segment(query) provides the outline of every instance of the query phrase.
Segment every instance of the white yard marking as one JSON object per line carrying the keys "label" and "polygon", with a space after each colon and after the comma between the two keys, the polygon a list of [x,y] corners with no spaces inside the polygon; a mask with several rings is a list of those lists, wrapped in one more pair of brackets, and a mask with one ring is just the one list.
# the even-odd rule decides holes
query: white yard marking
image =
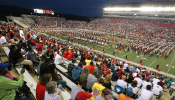
{"label": "white yard marking", "polygon": [[170,64],[166,64],[167,68],[169,65]]}
{"label": "white yard marking", "polygon": [[123,53],[123,51],[118,51],[119,53]]}
{"label": "white yard marking", "polygon": [[148,67],[150,67],[156,60],[157,62],[157,59],[153,61]]}
{"label": "white yard marking", "polygon": [[120,57],[123,57],[127,55],[127,56],[132,53],[129,53]]}
{"label": "white yard marking", "polygon": [[175,55],[173,59],[167,72],[168,73],[171,67],[171,66],[173,63],[175,57]]}

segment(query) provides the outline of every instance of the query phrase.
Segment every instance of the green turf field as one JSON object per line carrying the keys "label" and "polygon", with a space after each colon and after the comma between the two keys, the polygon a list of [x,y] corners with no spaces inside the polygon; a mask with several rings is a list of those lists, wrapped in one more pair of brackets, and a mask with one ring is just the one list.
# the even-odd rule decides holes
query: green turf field
{"label": "green turf field", "polygon": [[[125,60],[125,55],[128,55],[129,60],[137,63],[140,63],[140,59],[142,59],[142,63],[143,62],[145,66],[150,67],[155,69],[157,64],[159,64],[159,69],[160,67],[161,71],[163,71],[167,73],[167,70],[169,74],[171,74],[175,75],[175,51],[172,51],[170,55],[169,55],[167,59],[166,60],[164,55],[160,56],[157,60],[157,55],[153,55],[152,57],[148,58],[148,54],[141,56],[141,52],[140,54],[136,54],[136,52],[135,51],[129,52],[131,51],[126,51],[125,53],[124,49],[121,49],[121,51],[119,51],[113,47],[111,49],[109,46],[105,46],[98,44],[94,43],[90,43],[84,42],[80,40],[76,40],[75,38],[75,43],[79,43],[78,42],[82,45],[85,46],[87,45],[88,47],[93,49],[94,45],[98,51],[103,51],[101,50],[105,49],[106,53],[113,55],[113,51],[115,51],[116,55],[118,56],[116,57],[124,58]],[[58,37],[61,39],[62,39],[62,37],[67,40],[68,37],[64,36],[55,36]],[[127,40],[123,39],[118,39],[122,42],[125,42],[126,44],[128,43]],[[50,33],[48,34],[52,35],[54,34]],[[108,44],[111,45],[113,45],[113,43]]]}

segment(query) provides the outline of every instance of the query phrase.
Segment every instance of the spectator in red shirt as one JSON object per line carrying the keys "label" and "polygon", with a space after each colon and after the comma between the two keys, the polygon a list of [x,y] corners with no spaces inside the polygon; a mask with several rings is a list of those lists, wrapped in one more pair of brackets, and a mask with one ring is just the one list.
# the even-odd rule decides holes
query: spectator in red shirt
{"label": "spectator in red shirt", "polygon": [[164,85],[164,83],[161,78],[159,78],[161,85],[162,89]]}
{"label": "spectator in red shirt", "polygon": [[52,81],[52,75],[50,74],[44,74],[41,78],[39,82],[37,83],[36,92],[36,99],[39,100],[44,100],[45,93],[46,87],[45,86],[48,82]]}
{"label": "spectator in red shirt", "polygon": [[93,70],[95,69],[94,66],[93,62],[90,62],[90,65],[86,67],[90,68],[89,69],[89,74],[92,74]]}
{"label": "spectator in red shirt", "polygon": [[72,52],[72,48],[70,48],[70,51],[67,57],[67,60],[72,60],[74,57],[74,53]]}
{"label": "spectator in red shirt", "polygon": [[105,77],[109,74],[111,73],[110,69],[106,68],[104,68],[103,75]]}
{"label": "spectator in red shirt", "polygon": [[104,61],[104,66],[107,67],[108,63],[106,59]]}
{"label": "spectator in red shirt", "polygon": [[27,36],[27,40],[28,39],[31,37],[29,32],[26,36]]}
{"label": "spectator in red shirt", "polygon": [[68,58],[67,57],[69,53],[67,48],[66,48],[63,55],[64,58]]}
{"label": "spectator in red shirt", "polygon": [[36,42],[33,38],[32,42],[33,46],[37,47],[36,46]]}
{"label": "spectator in red shirt", "polygon": [[151,75],[149,70],[148,72],[147,70],[146,74],[146,78],[149,79],[150,75]]}
{"label": "spectator in red shirt", "polygon": [[38,54],[40,54],[42,52],[42,48],[43,44],[41,43],[39,43],[37,49]]}
{"label": "spectator in red shirt", "polygon": [[122,73],[123,75],[122,67],[118,73],[120,77],[121,80],[122,78]]}

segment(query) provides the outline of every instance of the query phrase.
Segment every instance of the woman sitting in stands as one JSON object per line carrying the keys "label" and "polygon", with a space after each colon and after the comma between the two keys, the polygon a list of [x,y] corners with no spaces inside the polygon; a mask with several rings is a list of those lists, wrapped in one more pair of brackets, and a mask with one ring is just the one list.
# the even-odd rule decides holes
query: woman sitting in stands
{"label": "woman sitting in stands", "polygon": [[106,88],[111,90],[112,92],[111,85],[112,85],[111,80],[111,75],[109,74],[105,77],[104,81],[103,86]]}
{"label": "woman sitting in stands", "polygon": [[[60,89],[57,89],[57,83],[54,81],[50,81],[52,82],[48,82],[46,85],[46,90],[44,100],[65,100],[60,97],[62,96],[61,91]],[[59,96],[60,94],[61,96]]]}
{"label": "woman sitting in stands", "polygon": [[48,82],[52,81],[52,75],[50,74],[45,74],[39,79],[41,80],[37,83],[36,92],[36,99],[39,100],[44,100],[45,93],[46,87],[45,86]]}
{"label": "woman sitting in stands", "polygon": [[55,57],[53,49],[51,49],[48,56],[49,56],[49,57],[52,63],[53,62],[54,62]]}
{"label": "woman sitting in stands", "polygon": [[89,71],[89,68],[88,67],[84,68],[84,69],[81,74],[80,77],[80,79],[87,79]]}

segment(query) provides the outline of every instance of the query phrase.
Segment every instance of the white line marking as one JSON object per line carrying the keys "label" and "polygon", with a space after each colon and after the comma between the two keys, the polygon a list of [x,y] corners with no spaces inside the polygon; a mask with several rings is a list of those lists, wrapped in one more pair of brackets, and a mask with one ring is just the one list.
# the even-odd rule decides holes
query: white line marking
{"label": "white line marking", "polygon": [[132,53],[129,53],[120,57],[123,57],[127,55],[127,56]]}
{"label": "white line marking", "polygon": [[169,68],[167,72],[168,73],[174,60],[175,56],[174,57]]}
{"label": "white line marking", "polygon": [[156,61],[157,61],[157,57],[156,60],[155,60],[147,67],[149,67]]}
{"label": "white line marking", "polygon": [[[155,60],[147,67],[149,67],[156,61],[157,61],[157,57],[156,60]],[[160,55],[158,58],[161,57]]]}

